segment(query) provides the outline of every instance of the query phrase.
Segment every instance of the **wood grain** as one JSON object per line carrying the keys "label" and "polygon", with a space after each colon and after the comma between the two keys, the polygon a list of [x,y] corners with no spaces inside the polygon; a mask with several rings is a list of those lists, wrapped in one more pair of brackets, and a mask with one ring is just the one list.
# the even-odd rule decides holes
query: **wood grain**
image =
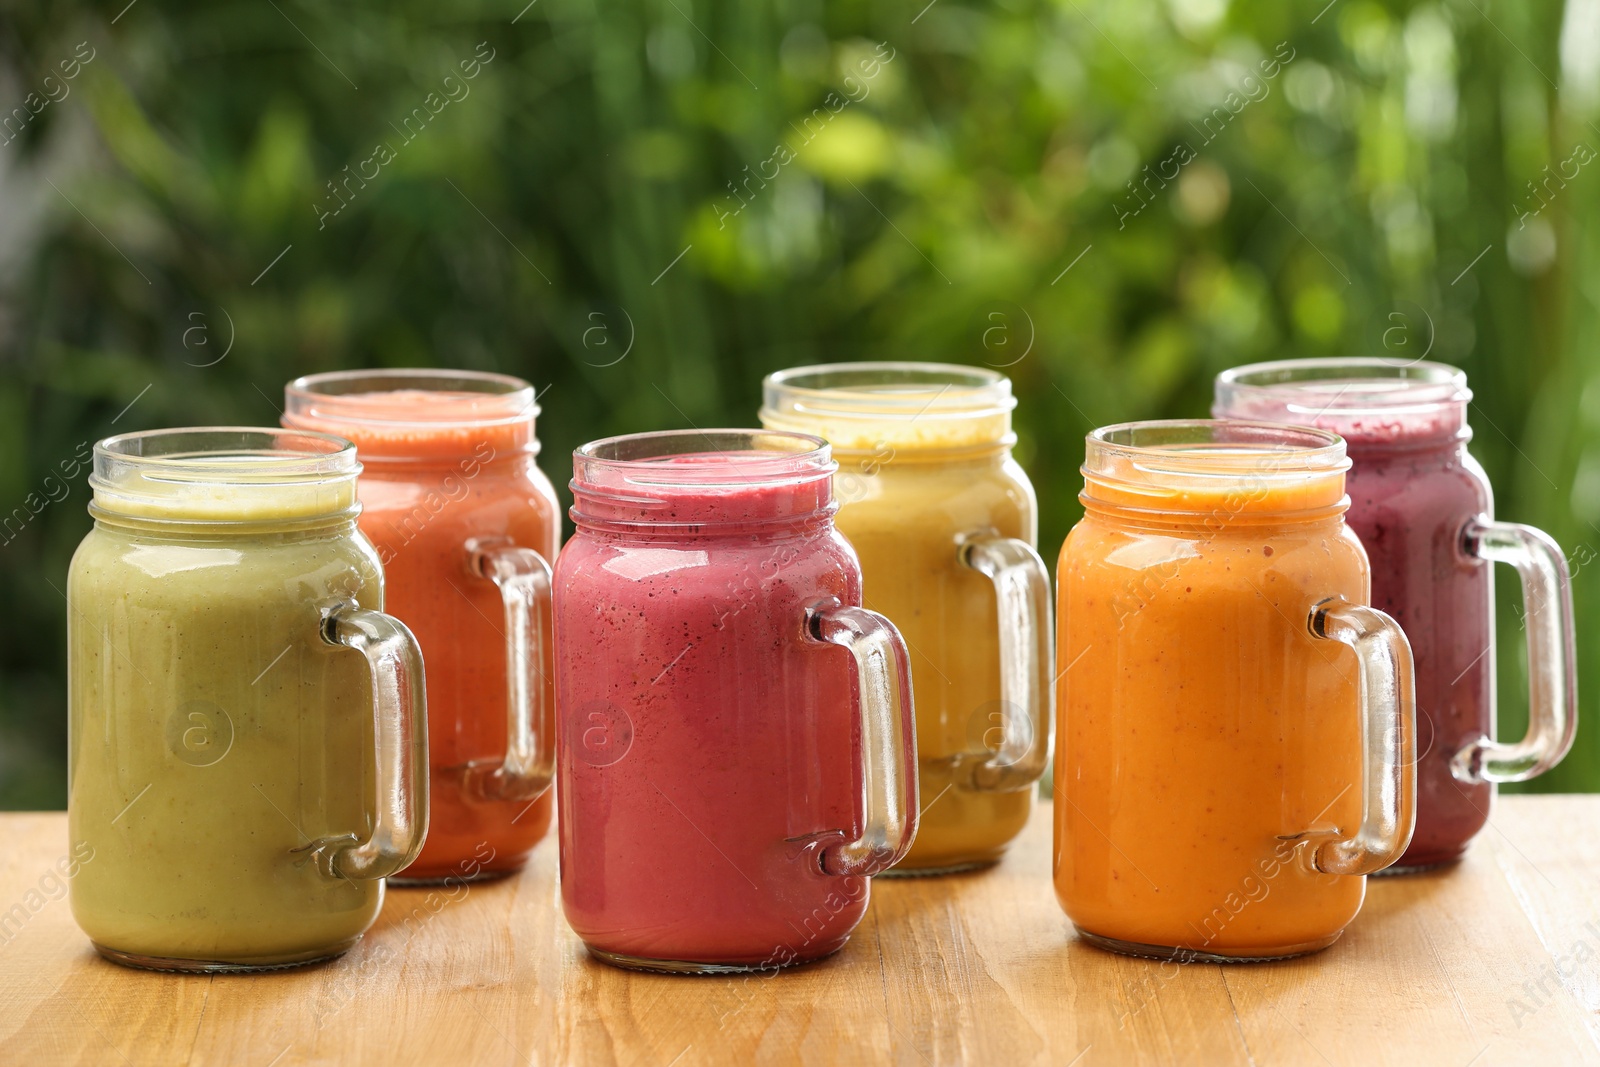
{"label": "wood grain", "polygon": [[767,978],[664,977],[620,972],[590,960],[559,914],[553,845],[546,841],[521,877],[472,887],[453,900],[422,890],[392,890],[378,924],[357,949],[333,965],[252,977],[187,977],[129,971],[98,959],[75,926],[50,872],[67,847],[64,815],[0,815],[8,847],[0,857],[0,914],[22,902],[29,919],[0,948],[0,1062],[23,1064],[203,1064],[286,1067],[303,1064],[907,1064],[1238,1064],[1467,1065],[1600,1062],[1600,841],[1586,829],[1600,824],[1600,797],[1506,797],[1466,860],[1452,871],[1372,881],[1366,907],[1340,943],[1320,955],[1269,965],[1167,965],[1106,954],[1076,941],[1056,903],[1049,878],[1050,808],[1044,804],[1010,858],[989,872],[939,879],[879,880],[866,921],[843,952],[824,963]]}

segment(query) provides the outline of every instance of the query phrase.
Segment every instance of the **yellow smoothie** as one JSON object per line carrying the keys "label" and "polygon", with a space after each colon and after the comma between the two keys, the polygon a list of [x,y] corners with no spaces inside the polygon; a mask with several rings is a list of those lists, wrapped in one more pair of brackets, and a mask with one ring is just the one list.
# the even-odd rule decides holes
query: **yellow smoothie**
{"label": "yellow smoothie", "polygon": [[96,463],[94,528],[79,547],[69,573],[69,822],[72,842],[91,845],[94,856],[71,885],[74,918],[102,951],[124,962],[179,967],[206,963],[264,966],[324,957],[348,948],[372,922],[382,901],[382,881],[331,876],[320,868],[311,846],[319,840],[368,836],[375,785],[374,726],[368,664],[359,652],[322,640],[323,611],[351,597],[364,607],[382,607],[382,576],[376,553],[356,530],[355,463],[348,469],[284,481],[281,458],[240,456],[156,465]]}
{"label": "yellow smoothie", "polygon": [[[1032,779],[994,783],[985,776],[1006,728],[1027,730],[1027,708],[1003,704],[999,612],[995,581],[964,561],[963,545],[974,537],[1011,538],[1032,547],[1036,538],[1036,505],[1029,479],[1011,456],[1009,383],[998,374],[927,364],[855,364],[792,370],[769,378],[761,420],[767,428],[811,433],[830,441],[840,468],[833,481],[840,508],[835,522],[861,558],[866,606],[891,618],[906,641],[911,659],[920,768],[921,822],[912,850],[890,874],[958,870],[996,861],[1025,824],[1033,807]],[[1041,767],[1049,744],[1048,728],[1031,739]]]}

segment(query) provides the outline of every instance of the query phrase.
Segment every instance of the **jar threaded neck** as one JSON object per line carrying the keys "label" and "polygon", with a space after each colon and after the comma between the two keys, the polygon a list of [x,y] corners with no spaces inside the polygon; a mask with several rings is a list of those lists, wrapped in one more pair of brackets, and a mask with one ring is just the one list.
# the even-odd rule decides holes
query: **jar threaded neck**
{"label": "jar threaded neck", "polygon": [[759,430],[690,430],[630,435],[592,442],[574,452],[572,519],[581,526],[642,532],[766,526],[826,521],[835,511],[830,479],[837,467],[825,442],[807,435]]}

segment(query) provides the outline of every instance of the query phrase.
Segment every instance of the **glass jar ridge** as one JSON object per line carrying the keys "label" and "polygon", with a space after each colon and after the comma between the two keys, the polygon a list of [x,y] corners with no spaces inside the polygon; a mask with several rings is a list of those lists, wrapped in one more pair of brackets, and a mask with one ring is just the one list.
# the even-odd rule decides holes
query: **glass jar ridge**
{"label": "glass jar ridge", "polygon": [[96,443],[89,482],[94,495],[89,510],[96,519],[197,523],[264,523],[353,519],[359,511],[355,482],[362,469],[353,445],[343,438],[319,432],[247,427],[197,427],[153,430],[113,436]]}
{"label": "glass jar ridge", "polygon": [[1017,403],[1008,377],[993,370],[949,364],[897,361],[819,364],[776,372],[764,378],[761,420],[769,428],[810,433],[826,438],[838,452],[869,452],[887,447],[917,451],[1009,447],[1015,443],[1010,416]]}
{"label": "glass jar ridge", "polygon": [[1149,512],[1214,514],[1220,509],[1235,519],[1251,514],[1278,515],[1297,512],[1338,511],[1345,507],[1344,476],[1350,465],[1343,440],[1335,433],[1309,427],[1230,420],[1155,420],[1102,427],[1087,435],[1082,500],[1086,507],[1102,506]]}
{"label": "glass jar ridge", "polygon": [[696,528],[722,529],[830,520],[836,509],[830,482],[837,467],[828,444],[816,436],[778,431],[724,429],[647,432],[592,441],[574,452],[572,519],[581,527],[608,529],[618,532],[673,528],[676,536]]}
{"label": "glass jar ridge", "polygon": [[1463,370],[1434,361],[1407,361],[1382,357],[1343,357],[1270,361],[1231,368],[1217,375],[1213,414],[1221,417],[1307,425],[1331,430],[1345,437],[1350,447],[1425,445],[1469,440],[1471,435],[1466,416],[1472,394]]}
{"label": "glass jar ridge", "polygon": [[537,454],[539,446],[534,427],[539,410],[533,385],[522,379],[498,373],[432,368],[391,370],[362,370],[327,372],[297,378],[285,387],[284,426],[341,433],[354,441],[367,461],[407,460],[428,461],[469,453],[486,445],[496,454],[519,453]]}

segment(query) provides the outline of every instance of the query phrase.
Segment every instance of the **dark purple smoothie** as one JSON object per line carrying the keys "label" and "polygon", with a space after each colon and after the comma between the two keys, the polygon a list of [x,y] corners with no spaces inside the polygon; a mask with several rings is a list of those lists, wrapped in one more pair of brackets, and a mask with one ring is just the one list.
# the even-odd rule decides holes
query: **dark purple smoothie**
{"label": "dark purple smoothie", "polygon": [[1418,813],[1413,841],[1396,867],[1422,867],[1456,859],[1487,820],[1494,787],[1486,782],[1466,783],[1453,776],[1450,764],[1454,754],[1493,729],[1494,654],[1492,648],[1492,565],[1462,551],[1462,528],[1471,517],[1492,512],[1490,489],[1484,473],[1460,442],[1443,443],[1403,432],[1385,438],[1386,427],[1368,436],[1346,436],[1353,467],[1346,481],[1352,505],[1345,518],[1367,549],[1372,572],[1372,605],[1392,616],[1405,630],[1413,649],[1417,693]]}
{"label": "dark purple smoothie", "polygon": [[1351,505],[1345,517],[1366,549],[1371,568],[1372,605],[1399,621],[1410,642],[1416,666],[1418,819],[1410,847],[1391,872],[1446,863],[1458,857],[1487,820],[1493,793],[1491,783],[1461,781],[1451,771],[1455,753],[1492,733],[1494,716],[1493,565],[1466,553],[1462,530],[1475,516],[1492,514],[1491,492],[1485,472],[1467,451],[1466,405],[1470,397],[1462,373],[1439,364],[1402,365],[1378,360],[1306,360],[1238,367],[1219,377],[1214,415],[1314,425],[1344,435],[1353,465],[1346,479]]}

